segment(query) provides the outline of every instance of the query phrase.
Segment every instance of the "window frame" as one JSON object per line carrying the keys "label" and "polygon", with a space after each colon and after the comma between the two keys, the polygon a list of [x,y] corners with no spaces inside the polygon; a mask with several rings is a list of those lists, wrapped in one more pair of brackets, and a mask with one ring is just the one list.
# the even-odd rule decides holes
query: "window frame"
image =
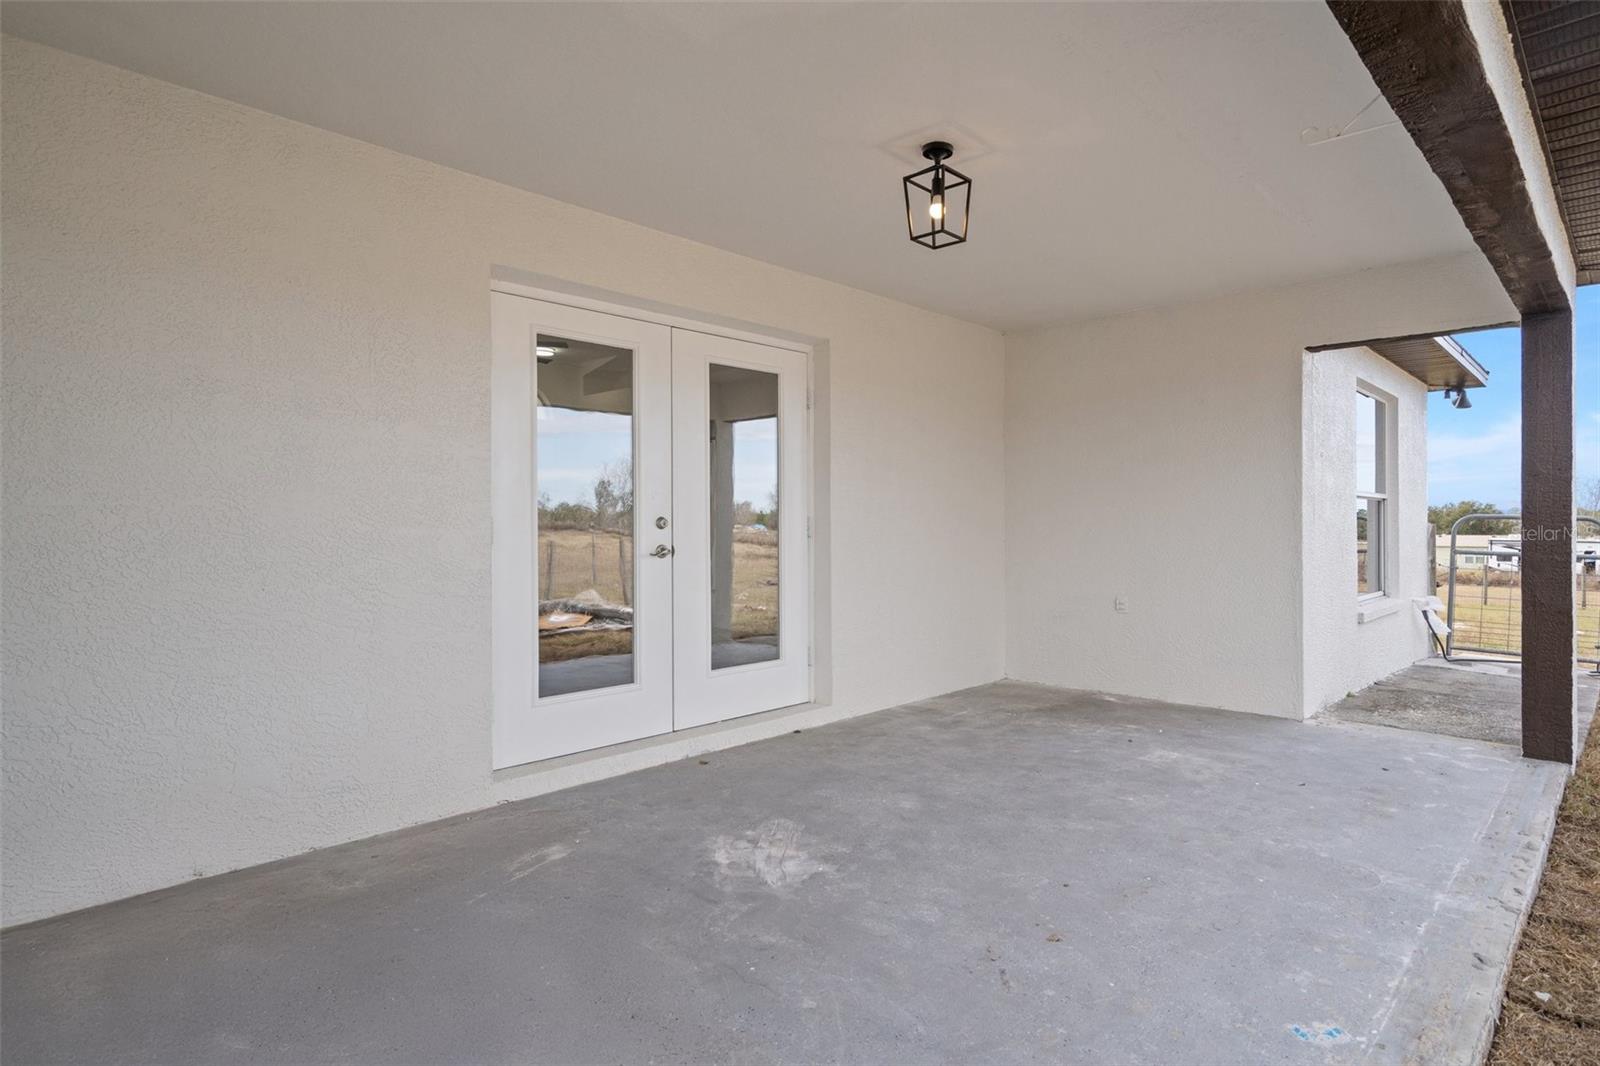
{"label": "window frame", "polygon": [[1393,458],[1391,421],[1394,409],[1393,397],[1358,379],[1356,385],[1356,464],[1359,472],[1361,456],[1360,398],[1365,397],[1374,403],[1373,430],[1373,489],[1362,489],[1358,474],[1355,499],[1366,508],[1367,554],[1366,574],[1368,589],[1356,591],[1357,603],[1364,604],[1389,597],[1393,584],[1390,561],[1392,557],[1392,502],[1395,496],[1391,490]]}

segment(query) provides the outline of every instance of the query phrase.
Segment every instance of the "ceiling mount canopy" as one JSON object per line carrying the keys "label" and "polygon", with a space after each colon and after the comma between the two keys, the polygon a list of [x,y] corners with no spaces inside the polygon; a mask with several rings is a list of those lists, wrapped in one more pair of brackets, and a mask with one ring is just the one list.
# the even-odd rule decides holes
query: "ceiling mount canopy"
{"label": "ceiling mount canopy", "polygon": [[952,145],[944,141],[932,141],[922,146],[922,155],[931,162],[930,166],[905,177],[903,181],[909,237],[913,242],[935,249],[965,242],[967,237],[971,182],[965,175],[944,164],[954,153]]}

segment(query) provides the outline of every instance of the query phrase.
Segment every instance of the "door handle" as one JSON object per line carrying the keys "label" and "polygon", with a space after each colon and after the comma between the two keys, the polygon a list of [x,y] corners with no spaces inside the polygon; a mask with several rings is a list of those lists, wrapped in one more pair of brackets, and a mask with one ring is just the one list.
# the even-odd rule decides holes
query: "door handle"
{"label": "door handle", "polygon": [[658,544],[649,554],[655,558],[666,558],[674,553],[674,548],[664,544]]}

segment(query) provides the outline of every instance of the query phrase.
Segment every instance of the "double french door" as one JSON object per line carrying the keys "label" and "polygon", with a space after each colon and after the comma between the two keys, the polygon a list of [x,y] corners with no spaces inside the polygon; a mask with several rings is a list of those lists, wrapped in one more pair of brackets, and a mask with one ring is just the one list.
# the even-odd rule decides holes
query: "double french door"
{"label": "double french door", "polygon": [[492,298],[492,421],[494,765],[499,768],[655,735],[797,703],[810,699],[806,444],[807,363],[805,353],[495,291]]}

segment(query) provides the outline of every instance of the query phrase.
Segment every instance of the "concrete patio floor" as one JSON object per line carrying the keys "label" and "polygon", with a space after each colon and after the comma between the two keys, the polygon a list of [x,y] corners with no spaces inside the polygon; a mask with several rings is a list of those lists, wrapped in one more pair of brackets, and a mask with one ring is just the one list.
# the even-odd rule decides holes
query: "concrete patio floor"
{"label": "concrete patio floor", "polygon": [[1541,865],[1564,773],[1492,743],[1339,722],[1320,726],[1003,682],[13,929],[2,937],[4,1048],[9,1062],[1059,1061],[1085,1063],[1470,1062],[1489,1034],[1504,968]]}
{"label": "concrete patio floor", "polygon": [[[1437,657],[1421,661],[1346,697],[1323,712],[1320,719],[1394,727],[1520,746],[1521,734],[1520,667],[1517,663],[1448,662]],[[1581,747],[1600,698],[1600,677],[1584,669],[1574,674],[1574,702],[1577,736],[1575,747]]]}

